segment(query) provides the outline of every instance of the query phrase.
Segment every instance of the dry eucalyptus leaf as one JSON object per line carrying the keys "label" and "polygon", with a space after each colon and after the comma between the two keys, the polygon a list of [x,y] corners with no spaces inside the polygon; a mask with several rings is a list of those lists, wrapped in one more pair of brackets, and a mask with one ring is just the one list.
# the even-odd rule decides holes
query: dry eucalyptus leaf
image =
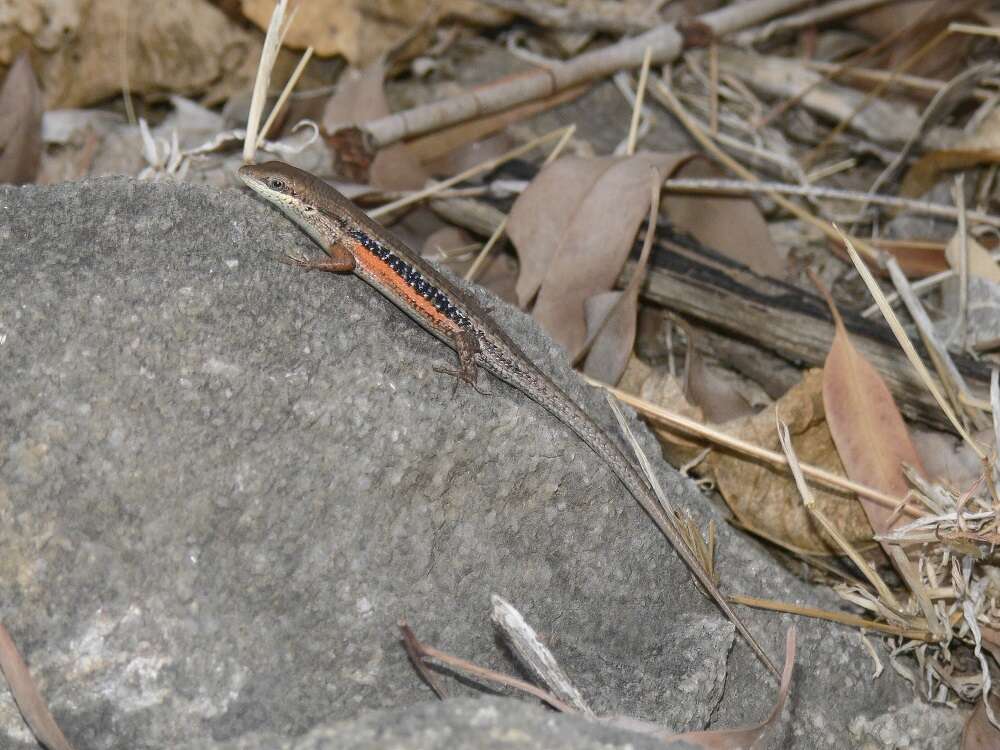
{"label": "dry eucalyptus leaf", "polygon": [[624,262],[633,246],[638,227],[648,212],[651,168],[666,174],[687,155],[641,153],[630,157],[562,158],[544,168],[516,201],[510,213],[508,231],[521,263],[521,276],[518,282],[518,301],[524,307],[537,294],[533,315],[546,331],[572,356],[576,356],[586,340],[584,302],[595,295],[612,289]]}
{"label": "dry eucalyptus leaf", "polygon": [[[606,383],[617,384],[628,362],[635,339],[638,299],[635,294],[625,296],[619,291],[610,291],[595,295],[584,303],[588,340],[596,326],[604,324],[584,360],[583,371],[591,377]],[[612,317],[604,322],[609,313]]]}
{"label": "dry eucalyptus leaf", "polygon": [[[840,554],[839,548],[815,523],[804,505],[788,470],[750,461],[739,455],[714,449],[706,461],[727,504],[744,525],[793,548],[815,554]],[[775,409],[788,426],[795,451],[801,461],[843,476],[844,470],[825,420],[822,390],[823,373],[820,369],[806,372],[801,382],[788,391],[778,402],[755,415],[730,422],[724,428],[727,433],[772,451],[781,452],[775,421]],[[833,492],[817,484],[811,484],[817,506],[853,545],[860,547],[870,546],[872,531],[863,509],[852,494]]]}
{"label": "dry eucalyptus leaf", "polygon": [[[335,132],[338,127],[347,124],[358,125],[390,114],[390,109],[384,94],[385,64],[380,60],[362,70],[351,69],[343,73],[338,83],[337,89],[327,102],[323,112],[322,127],[326,133]],[[404,143],[397,143],[379,150],[368,170],[368,181],[373,185],[385,190],[405,190],[418,189],[425,186],[427,175]]]}
{"label": "dry eucalyptus leaf", "polygon": [[[968,270],[970,274],[995,283],[1000,283],[1000,268],[987,250],[973,236],[967,236],[966,241]],[[961,238],[957,232],[952,238],[946,248],[945,255],[952,269],[960,269],[961,251]]]}
{"label": "dry eucalyptus leaf", "polygon": [[23,184],[34,182],[38,174],[42,152],[42,123],[43,111],[41,94],[27,53],[22,53],[10,68],[0,91],[0,183]]}
{"label": "dry eucalyptus leaf", "polygon": [[[421,0],[399,0],[389,3],[372,0],[311,0],[297,4],[298,10],[284,41],[290,48],[301,49],[312,46],[320,57],[342,55],[353,65],[365,65],[374,61],[408,35],[417,24],[426,23],[433,29],[435,18],[464,18],[478,25],[491,26],[507,22],[510,15],[473,0],[441,0],[433,5]],[[272,0],[242,0],[242,13],[262,30],[266,29],[276,2]]]}
{"label": "dry eucalyptus leaf", "polygon": [[[691,234],[703,244],[747,266],[759,274],[779,278],[785,275],[786,263],[772,242],[767,225],[752,198],[740,196],[687,195],[676,193],[667,193],[662,202],[664,212],[676,227]],[[670,178],[716,178],[722,174],[703,158],[694,158],[678,166]]]}
{"label": "dry eucalyptus leaf", "polygon": [[[170,93],[198,96],[203,103],[214,104],[252,85],[263,37],[257,30],[244,29],[217,8],[201,0],[178,0],[169,4],[155,0],[59,0],[28,0],[3,4],[0,13],[0,63],[7,64],[22,50],[31,47],[47,110],[83,106],[119,95],[127,75],[128,87],[136,96],[160,96]],[[295,62],[289,54],[277,74],[287,76]]]}
{"label": "dry eucalyptus leaf", "polygon": [[[903,470],[903,462],[913,467],[921,474],[925,473],[898,408],[882,377],[852,344],[839,314],[834,307],[836,332],[823,371],[823,400],[829,429],[848,477],[854,481],[902,499],[909,489]],[[860,496],[860,501],[874,530],[880,534],[907,520],[900,515],[890,523],[893,511]]]}

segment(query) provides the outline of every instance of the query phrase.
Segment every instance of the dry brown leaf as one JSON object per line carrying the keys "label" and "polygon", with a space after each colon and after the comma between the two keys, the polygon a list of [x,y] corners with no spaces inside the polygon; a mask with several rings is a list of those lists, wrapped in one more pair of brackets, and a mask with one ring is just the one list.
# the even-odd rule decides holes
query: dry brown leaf
{"label": "dry brown leaf", "polygon": [[628,363],[634,346],[638,323],[639,293],[645,275],[655,236],[657,214],[660,202],[660,193],[663,177],[659,171],[652,168],[649,172],[649,212],[645,234],[639,259],[624,290],[601,293],[585,301],[585,313],[587,328],[587,338],[584,346],[587,356],[584,365],[584,372],[593,378],[609,383],[617,383]]}
{"label": "dry brown leaf", "polygon": [[[967,267],[970,274],[995,283],[1000,283],[1000,268],[987,250],[972,236],[968,235],[966,239],[967,249]],[[957,231],[946,247],[945,255],[952,269],[960,268],[961,238]]]}
{"label": "dry brown leaf", "polygon": [[692,340],[689,331],[689,343],[690,351],[685,379],[685,393],[690,402],[700,407],[709,423],[722,424],[737,418],[748,416],[753,413],[753,409],[743,396],[734,388],[732,383],[723,378],[707,366],[700,351]]}
{"label": "dry brown leaf", "polygon": [[546,331],[575,358],[587,339],[584,306],[587,299],[612,288],[633,245],[638,227],[649,209],[649,174],[652,167],[666,174],[687,155],[641,153],[631,157],[605,157],[596,159],[562,158],[545,167],[519,197],[509,214],[508,231],[521,263],[521,275],[518,282],[518,301],[524,307],[537,294],[533,315]]}
{"label": "dry brown leaf", "polygon": [[[358,125],[390,114],[390,109],[384,94],[385,63],[380,59],[362,70],[350,69],[342,74],[336,91],[326,104],[321,125],[325,133],[335,132],[338,127],[347,124]],[[368,169],[367,182],[384,190],[409,190],[422,188],[428,176],[404,143],[396,143],[379,150]]]}
{"label": "dry brown leaf", "polygon": [[[908,278],[921,278],[948,270],[947,260],[944,256],[944,244],[932,241],[896,240],[881,238],[870,241],[872,245],[894,257]],[[841,243],[830,243],[835,251],[846,261],[849,257]],[[887,276],[887,270],[872,265],[871,270],[882,277]]]}
{"label": "dry brown leaf", "polygon": [[[749,267],[756,273],[779,278],[785,276],[786,264],[772,242],[767,225],[752,198],[740,196],[685,195],[669,192],[662,201],[664,212],[676,227],[691,234],[703,244]],[[670,178],[716,178],[722,174],[703,158],[694,158],[680,164]]]}
{"label": "dry brown leaf", "polygon": [[919,198],[925,195],[939,180],[942,172],[967,169],[980,165],[1000,163],[1000,149],[986,148],[988,149],[952,149],[931,151],[923,155],[909,168],[901,184],[900,195],[904,197]]}
{"label": "dry brown leaf", "polygon": [[[803,504],[792,478],[786,470],[748,461],[744,457],[713,449],[706,463],[730,509],[745,526],[793,548],[815,554],[841,554],[835,544],[815,523]],[[782,451],[775,425],[775,409],[788,426],[795,451],[801,461],[840,475],[845,473],[825,420],[822,389],[823,374],[821,370],[806,371],[802,380],[773,405],[753,416],[735,420],[724,426],[727,433],[772,451]],[[872,529],[863,510],[852,494],[833,492],[813,484],[816,505],[853,545],[860,547],[871,546]]]}
{"label": "dry brown leaf", "polygon": [[[653,369],[633,354],[619,383],[620,388],[629,392],[636,393],[643,399],[697,422],[705,422],[701,409],[691,404],[684,395],[682,381],[665,369]],[[671,431],[669,427],[653,421],[651,425],[659,439],[664,458],[674,466],[683,466],[694,459],[705,450],[705,446],[691,439],[686,433]]]}
{"label": "dry brown leaf", "polygon": [[[908,464],[921,474],[925,473],[897,406],[882,378],[875,369],[851,343],[841,318],[832,301],[828,298],[835,321],[836,331],[823,371],[823,400],[827,423],[848,477],[855,482],[877,489],[889,495],[902,498],[909,490],[902,464]],[[891,520],[892,511],[861,496],[860,501],[874,530],[884,534],[906,518],[902,517]]]}
{"label": "dry brown leaf", "polygon": [[[591,377],[605,383],[616,384],[627,364],[634,344],[638,306],[638,297],[634,294],[623,297],[623,291],[610,291],[595,295],[584,303],[588,340],[597,326],[602,326],[584,361],[583,371]],[[611,318],[604,322],[610,313]]]}
{"label": "dry brown leaf", "polygon": [[[996,750],[1000,745],[1000,731],[989,720],[984,702],[981,698],[977,703],[976,707],[968,719],[962,734],[961,750]],[[994,713],[1000,716],[1000,697],[991,694],[990,700]]]}
{"label": "dry brown leaf", "polygon": [[[353,65],[365,65],[375,60],[407,36],[416,25],[425,22],[433,29],[434,19],[428,17],[429,4],[423,0],[398,0],[388,3],[377,0],[312,0],[299,3],[296,15],[284,41],[290,48],[303,49],[311,45],[320,57],[342,55]],[[463,18],[480,25],[496,25],[509,21],[508,14],[472,0],[440,0],[432,8],[436,17]],[[267,28],[276,0],[241,0],[244,15],[263,30]]]}
{"label": "dry brown leaf", "polygon": [[11,67],[0,90],[0,183],[24,184],[34,182],[39,170],[42,150],[41,130],[43,111],[41,94],[27,53],[22,53]]}

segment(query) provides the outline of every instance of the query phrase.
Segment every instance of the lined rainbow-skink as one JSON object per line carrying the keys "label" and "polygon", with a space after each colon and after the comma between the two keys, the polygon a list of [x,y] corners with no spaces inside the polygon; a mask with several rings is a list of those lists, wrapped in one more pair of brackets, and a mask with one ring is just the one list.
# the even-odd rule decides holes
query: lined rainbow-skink
{"label": "lined rainbow-skink", "polygon": [[773,674],[779,672],[730,606],[661,508],[646,481],[605,432],[518,348],[484,309],[330,185],[305,171],[279,161],[246,166],[239,169],[239,176],[253,190],[287,215],[328,254],[323,260],[291,261],[305,268],[343,273],[351,271],[370,284],[423,327],[457,352],[459,365],[452,374],[475,386],[479,368],[485,369],[541,405],[576,433],[608,465],[660,529],[695,576]]}

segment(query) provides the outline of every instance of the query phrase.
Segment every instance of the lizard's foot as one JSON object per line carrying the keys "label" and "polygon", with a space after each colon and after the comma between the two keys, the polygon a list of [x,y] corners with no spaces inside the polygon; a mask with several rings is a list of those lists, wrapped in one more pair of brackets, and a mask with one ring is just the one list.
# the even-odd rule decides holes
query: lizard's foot
{"label": "lizard's foot", "polygon": [[448,368],[441,366],[435,366],[433,371],[446,375],[451,376],[456,378],[455,388],[452,394],[457,393],[458,385],[463,382],[471,386],[480,394],[486,396],[492,396],[491,392],[480,387],[478,383],[478,368],[472,368],[471,372],[463,368],[456,369]]}

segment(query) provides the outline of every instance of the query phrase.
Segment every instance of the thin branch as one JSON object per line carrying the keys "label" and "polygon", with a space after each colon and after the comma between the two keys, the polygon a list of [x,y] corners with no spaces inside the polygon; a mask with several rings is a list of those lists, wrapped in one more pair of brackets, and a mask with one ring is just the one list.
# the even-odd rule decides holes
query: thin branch
{"label": "thin branch", "polygon": [[[674,178],[666,181],[663,188],[668,191],[741,194],[773,192],[788,195],[798,195],[811,198],[878,204],[919,214],[942,217],[957,221],[959,216],[959,210],[952,205],[926,202],[916,200],[813,185],[799,185],[778,182],[699,178]],[[1000,227],[1000,216],[977,211],[966,211],[966,218],[972,223]]]}

